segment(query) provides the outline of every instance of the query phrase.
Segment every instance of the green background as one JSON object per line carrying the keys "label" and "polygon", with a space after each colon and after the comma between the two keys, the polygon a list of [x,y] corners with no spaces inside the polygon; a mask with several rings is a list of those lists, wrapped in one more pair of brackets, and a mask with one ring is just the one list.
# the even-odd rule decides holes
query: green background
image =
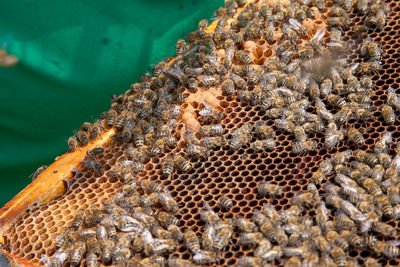
{"label": "green background", "polygon": [[2,0],[0,6],[0,46],[19,58],[19,64],[11,68],[0,68],[0,206],[2,206],[32,181],[29,176],[40,166],[45,164],[50,165],[58,155],[63,154],[67,149],[66,141],[83,122],[92,121],[109,108],[111,95],[125,92],[132,82],[136,82],[142,74],[150,70],[150,66],[166,57],[174,55],[176,41],[187,33],[196,29],[199,20],[203,18],[212,18],[214,10],[223,5],[223,0],[145,0],[139,1],[79,0]]}

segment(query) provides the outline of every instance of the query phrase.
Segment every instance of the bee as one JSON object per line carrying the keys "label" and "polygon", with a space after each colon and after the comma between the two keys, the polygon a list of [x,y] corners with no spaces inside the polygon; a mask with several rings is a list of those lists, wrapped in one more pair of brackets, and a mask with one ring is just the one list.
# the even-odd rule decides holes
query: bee
{"label": "bee", "polygon": [[85,211],[83,209],[79,209],[76,214],[72,222],[72,228],[76,230],[78,230],[83,223],[85,219]]}
{"label": "bee", "polygon": [[224,138],[219,136],[215,136],[217,137],[202,137],[201,142],[200,140],[200,145],[208,149],[218,148],[222,146],[225,142]]}
{"label": "bee", "polygon": [[171,238],[176,239],[174,240],[181,241],[183,238],[183,234],[179,228],[176,224],[169,224],[167,228],[167,229],[171,234]]}
{"label": "bee", "polygon": [[207,103],[206,102],[202,102],[205,107],[201,110],[200,109],[199,115],[203,116],[203,119],[204,117],[206,121],[217,122],[222,120],[224,115],[223,116],[223,112],[219,111],[220,110],[216,109]]}
{"label": "bee", "polygon": [[[175,49],[176,47],[176,55],[178,56],[183,54],[186,50],[187,49],[187,45],[184,39],[179,39],[176,44]],[[157,76],[159,75],[154,75]]]}
{"label": "bee", "polygon": [[199,240],[195,233],[191,230],[187,229],[184,233],[184,235],[183,239],[185,243],[185,247],[191,251],[192,253],[197,254],[200,252],[200,245]]}
{"label": "bee", "polygon": [[85,217],[85,225],[90,228],[91,227],[93,227],[99,224],[100,224],[104,217],[104,215],[103,211],[97,208],[97,206],[92,206],[94,207],[91,207],[88,215],[86,216]]}
{"label": "bee", "polygon": [[82,258],[82,257],[86,251],[86,243],[83,241],[77,241],[71,253],[70,258],[70,263],[73,265],[78,265],[80,262]]}
{"label": "bee", "polygon": [[192,266],[192,262],[188,260],[184,260],[177,257],[170,257],[169,256],[168,261],[166,266],[171,267],[190,267]]}
{"label": "bee", "polygon": [[81,161],[82,166],[83,166],[88,170],[92,171],[99,175],[103,175],[104,173],[104,168],[101,164],[96,161],[92,160],[86,160],[82,162]]}
{"label": "bee", "polygon": [[262,151],[266,149],[271,150],[272,150],[276,147],[276,143],[274,139],[270,138],[262,140],[257,140],[251,144],[251,148],[256,151]]}
{"label": "bee", "polygon": [[349,248],[349,243],[341,236],[335,231],[333,230],[329,230],[325,235],[327,240],[330,243],[335,245],[342,249],[343,251],[347,251]]}
{"label": "bee", "polygon": [[333,247],[331,251],[331,255],[334,261],[337,265],[338,266],[342,267],[346,266],[347,261],[347,257],[344,251],[339,247]]}
{"label": "bee", "polygon": [[362,135],[358,130],[354,128],[350,128],[349,130],[348,128],[348,140],[358,146],[360,146],[364,145],[365,141],[363,136]]}
{"label": "bee", "polygon": [[178,211],[179,207],[177,203],[172,197],[169,192],[165,190],[165,192],[161,192],[157,194],[157,197],[160,202],[163,206],[168,212],[176,213]]}
{"label": "bee", "polygon": [[364,261],[364,265],[367,267],[380,267],[382,266],[381,263],[380,263],[375,259],[371,257],[369,257]]}
{"label": "bee", "polygon": [[310,192],[307,192],[299,194],[292,199],[291,200],[291,204],[293,205],[297,205],[307,207],[312,207],[316,205],[318,200],[316,196],[312,193]]}
{"label": "bee", "polygon": [[106,113],[105,120],[106,126],[110,127],[114,126],[115,121],[118,115],[117,111],[113,109],[111,109]]}
{"label": "bee", "polygon": [[[391,258],[398,257],[400,254],[400,250],[397,246],[390,244],[384,243],[384,248],[383,253],[386,257]],[[380,242],[382,241],[379,241],[376,243]]]}
{"label": "bee", "polygon": [[214,136],[221,135],[225,133],[225,131],[222,125],[218,124],[213,124],[211,125],[204,125],[200,126],[199,133],[203,136]]}
{"label": "bee", "polygon": [[96,255],[96,257],[99,256],[101,251],[100,244],[95,236],[91,237],[86,241],[87,248],[87,252]]}
{"label": "bee", "polygon": [[363,248],[364,244],[363,240],[361,237],[354,233],[350,231],[346,230],[342,230],[340,234],[351,246],[358,248]]}
{"label": "bee", "polygon": [[98,147],[94,147],[96,148],[88,149],[87,152],[87,156],[91,158],[96,158],[98,156],[103,154],[104,152],[104,148]]}
{"label": "bee", "polygon": [[377,153],[383,153],[387,152],[387,145],[392,143],[392,134],[389,132],[385,132],[387,133],[382,134],[381,138],[377,141],[374,147],[374,151]]}
{"label": "bee", "polygon": [[68,140],[67,142],[68,146],[68,152],[72,152],[75,151],[75,150],[78,146],[78,141],[75,136],[71,136]]}
{"label": "bee", "polygon": [[383,222],[377,221],[372,224],[372,230],[377,233],[381,234],[381,235],[394,238],[394,236],[395,238],[397,233],[396,229],[389,224]]}
{"label": "bee", "polygon": [[249,53],[239,51],[236,55],[237,59],[241,62],[245,64],[252,64],[253,60],[252,59],[248,54]]}
{"label": "bee", "polygon": [[385,21],[386,17],[385,11],[383,9],[379,9],[376,14],[376,27],[378,30],[382,30],[385,25]]}
{"label": "bee", "polygon": [[376,154],[366,152],[362,150],[357,150],[355,151],[354,152],[354,156],[356,160],[364,163],[367,164],[372,167],[379,163],[378,158],[374,155]]}
{"label": "bee", "polygon": [[232,201],[229,197],[225,196],[222,196],[218,198],[217,203],[220,208],[228,210],[233,206],[233,202]]}
{"label": "bee", "polygon": [[157,215],[157,219],[161,225],[167,228],[171,225],[176,225],[179,223],[178,219],[174,216],[168,213],[169,212],[159,211]]}
{"label": "bee", "polygon": [[275,122],[276,127],[279,129],[289,132],[289,133],[293,133],[295,128],[295,124],[293,122],[286,119],[276,119]]}
{"label": "bee", "polygon": [[238,261],[236,265],[236,267],[259,267],[263,266],[262,263],[263,262],[261,258],[257,257],[246,256],[242,256]]}
{"label": "bee", "polygon": [[173,160],[174,164],[176,167],[176,168],[185,173],[189,172],[192,168],[189,161],[180,155],[176,155]]}
{"label": "bee", "polygon": [[333,164],[333,165],[337,166],[335,165],[343,164],[351,158],[352,152],[351,150],[347,150],[345,151],[344,151],[337,153],[331,157],[331,160]]}
{"label": "bee", "polygon": [[[325,131],[325,139],[324,143],[325,147],[329,150],[331,150],[336,146],[344,139],[344,136],[343,131],[339,130],[337,130],[337,127],[335,123],[329,123]],[[339,112],[337,114],[341,112],[339,110]]]}
{"label": "bee", "polygon": [[240,233],[239,238],[239,242],[238,240],[239,245],[248,246],[252,246],[252,247],[256,246],[261,243],[261,242],[264,238],[264,235],[260,232],[246,232],[244,233]]}
{"label": "bee", "polygon": [[361,62],[359,66],[358,71],[361,74],[369,74],[378,71],[381,67],[381,62],[379,61],[370,61],[366,62]]}
{"label": "bee", "polygon": [[391,125],[393,125],[395,122],[396,117],[392,107],[388,105],[384,105],[382,108],[382,115],[386,124]]}
{"label": "bee", "polygon": [[133,241],[132,247],[134,252],[139,253],[141,253],[144,249],[144,243],[143,239],[139,236],[137,236]]}
{"label": "bee", "polygon": [[256,122],[254,130],[256,135],[262,138],[275,138],[276,136],[276,134],[272,126],[268,126],[264,124],[261,122]]}
{"label": "bee", "polygon": [[175,166],[174,168],[174,163],[173,158],[169,157],[168,157],[164,159],[163,158],[162,165],[162,171],[163,175],[170,177],[169,176],[174,172]]}
{"label": "bee", "polygon": [[348,104],[345,100],[345,99],[335,94],[330,94],[329,96],[328,94],[327,100],[328,104],[332,106],[333,107],[342,108]]}
{"label": "bee", "polygon": [[212,209],[207,202],[205,205],[205,209],[200,210],[200,217],[202,221],[207,222],[213,225],[216,225],[221,223],[221,219],[220,218]]}
{"label": "bee", "polygon": [[389,186],[386,190],[387,196],[389,201],[391,205],[396,206],[394,205],[400,204],[400,190],[398,186],[397,186],[391,185],[393,186]]}
{"label": "bee", "polygon": [[228,245],[229,242],[233,232],[232,228],[228,227],[223,227],[217,234],[217,238],[216,236],[217,241],[215,243],[214,241],[213,247],[217,250],[221,250]]}
{"label": "bee", "polygon": [[145,179],[144,179],[139,182],[139,186],[146,192],[154,192],[158,193],[162,191],[163,189],[162,185],[160,183]]}
{"label": "bee", "polygon": [[278,185],[265,182],[260,182],[258,185],[257,189],[258,193],[259,193],[264,196],[267,195],[271,196],[272,197],[279,197],[283,195],[283,191],[281,187]]}
{"label": "bee", "polygon": [[258,231],[257,230],[257,226],[252,222],[239,215],[238,214],[235,218],[234,223],[236,227],[238,227],[239,230],[243,232],[247,232],[249,233]]}
{"label": "bee", "polygon": [[112,259],[113,263],[117,264],[120,263],[127,261],[131,256],[131,252],[129,248],[122,248],[116,253],[112,256]]}
{"label": "bee", "polygon": [[86,132],[85,132],[81,130],[77,132],[75,133],[77,134],[75,134],[79,145],[82,146],[86,146],[89,142],[89,138]]}
{"label": "bee", "polygon": [[218,258],[217,259],[217,255],[215,252],[202,250],[198,250],[198,251],[193,257],[193,261],[197,264],[203,265],[207,264],[211,264],[216,262]]}
{"label": "bee", "polygon": [[233,83],[232,79],[227,79],[222,83],[222,87],[224,91],[228,96],[232,96],[234,92],[235,88],[234,81]]}
{"label": "bee", "polygon": [[292,152],[296,154],[303,154],[316,149],[317,148],[317,144],[315,141],[309,140],[310,141],[302,142],[292,142]]}

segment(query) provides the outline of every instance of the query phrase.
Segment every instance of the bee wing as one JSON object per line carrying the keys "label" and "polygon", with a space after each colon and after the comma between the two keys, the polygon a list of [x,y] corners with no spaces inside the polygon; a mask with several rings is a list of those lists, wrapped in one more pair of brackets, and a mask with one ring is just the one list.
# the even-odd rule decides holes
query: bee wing
{"label": "bee wing", "polygon": [[400,169],[400,155],[396,155],[393,159],[390,166],[391,167],[395,168],[399,173]]}
{"label": "bee wing", "polygon": [[363,221],[362,220],[360,230],[363,234],[364,233],[368,232],[371,228],[374,221],[374,220],[372,217],[371,219]]}
{"label": "bee wing", "polygon": [[391,132],[386,132],[382,135],[381,140],[389,144],[393,143],[392,134]]}
{"label": "bee wing", "polygon": [[315,39],[319,41],[323,38],[326,32],[324,31],[326,30],[318,29],[316,33],[312,36],[312,39]]}
{"label": "bee wing", "polygon": [[390,240],[385,242],[387,243],[387,244],[398,247],[399,245],[400,247],[400,240]]}
{"label": "bee wing", "polygon": [[47,255],[43,254],[40,256],[40,258],[41,260],[45,266],[49,266],[49,257]]}
{"label": "bee wing", "polygon": [[299,29],[299,28],[302,24],[296,19],[290,18],[289,21],[289,23],[291,27],[292,28],[296,30]]}

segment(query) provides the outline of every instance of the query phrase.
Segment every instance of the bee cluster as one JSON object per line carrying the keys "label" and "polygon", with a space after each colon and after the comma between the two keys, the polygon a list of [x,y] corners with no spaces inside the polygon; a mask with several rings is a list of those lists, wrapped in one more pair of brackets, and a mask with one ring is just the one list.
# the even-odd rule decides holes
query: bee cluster
{"label": "bee cluster", "polygon": [[[397,236],[397,230],[385,221],[400,218],[400,203],[398,174],[400,145],[393,159],[389,152],[393,137],[389,132],[382,135],[373,152],[366,152],[363,130],[354,124],[365,123],[374,118],[372,103],[375,87],[371,76],[381,68],[382,49],[365,33],[383,29],[389,6],[379,0],[338,0],[326,2],[322,0],[263,1],[227,0],[224,7],[217,10],[214,24],[209,25],[207,20],[200,21],[197,30],[191,33],[176,43],[176,56],[153,66],[151,76],[148,72],[124,94],[112,97],[111,109],[105,112],[93,123],[84,123],[76,134],[68,140],[68,153],[87,145],[106,131],[112,131],[108,147],[119,149],[115,160],[106,161],[103,147],[90,148],[81,164],[83,172],[88,172],[95,182],[105,177],[122,183],[122,189],[109,198],[108,192],[102,210],[95,207],[79,211],[66,232],[55,238],[56,250],[41,259],[51,267],[65,264],[95,266],[101,264],[123,266],[193,266],[197,264],[221,264],[226,248],[236,247],[248,251],[246,255],[235,253],[237,266],[268,266],[278,263],[287,266],[357,266],[362,263],[366,266],[381,266],[376,257],[400,257],[397,244],[391,240]],[[286,188],[273,182],[265,182],[265,168],[243,175],[260,176],[254,188],[262,208],[246,211],[238,209],[240,197],[224,195],[223,187],[214,204],[203,197],[203,209],[197,206],[194,219],[202,222],[196,227],[185,223],[185,215],[178,212],[188,198],[171,194],[154,180],[163,181],[164,186],[181,179],[192,190],[197,182],[202,165],[208,164],[217,150],[224,150],[229,155],[245,149],[255,155],[242,155],[244,159],[282,151],[277,136],[287,135],[290,157],[300,157],[322,149],[330,153],[341,151],[322,161],[310,176],[306,190],[292,198],[288,209],[274,209],[274,199],[288,197]],[[230,127],[224,122],[229,113],[222,103],[221,98],[257,110],[264,118],[240,123]],[[365,19],[362,25],[354,28],[354,39],[362,42],[360,52],[363,62],[349,63],[350,47],[341,35],[348,31],[349,12],[360,14]],[[381,110],[383,121],[388,125],[396,124],[396,112],[400,112],[400,100],[393,88],[388,88],[386,101]],[[352,250],[372,252],[361,261],[355,261],[348,256]],[[245,188],[243,192],[246,202],[251,199]],[[230,172],[230,166],[224,176],[241,175]],[[189,124],[188,112],[197,123]],[[206,93],[212,95],[217,101],[204,97]],[[136,177],[142,178],[138,190]],[[170,186],[176,191],[187,188]],[[181,251],[191,253],[182,258]],[[323,148],[317,141],[321,135]],[[214,212],[214,205],[222,214]],[[342,146],[353,148],[343,151]],[[184,106],[192,105],[192,111]],[[34,176],[43,171],[43,166]]]}
{"label": "bee cluster", "polygon": [[124,178],[124,183],[120,192],[104,202],[102,210],[94,206],[87,211],[80,209],[75,216],[70,226],[61,234],[56,237],[55,244],[57,250],[49,259],[44,253],[42,259],[43,263],[49,266],[61,266],[66,263],[74,266],[79,265],[84,259],[86,266],[98,266],[100,262],[107,265],[111,264],[118,265],[129,261],[136,266],[165,266],[166,260],[162,255],[173,252],[178,242],[187,237],[187,233],[183,234],[178,227],[178,219],[174,216],[178,211],[178,205],[169,194],[159,183],[147,180],[139,180],[139,188],[136,187],[137,179],[128,173]]}
{"label": "bee cluster", "polygon": [[[312,183],[308,183],[306,192],[298,193],[291,201],[291,207],[285,210],[277,211],[273,205],[265,204],[261,210],[256,209],[251,221],[239,215],[235,217],[234,223],[240,232],[238,245],[256,248],[253,256],[245,256],[239,259],[237,266],[265,266],[266,261],[272,263],[276,260],[284,262],[284,266],[359,266],[356,262],[348,258],[347,252],[353,248],[360,250],[371,249],[376,255],[391,258],[400,257],[399,240],[395,239],[398,235],[396,228],[385,222],[389,218],[400,219],[400,191],[398,174],[400,166],[400,142],[396,145],[394,158],[388,154],[388,145],[392,143],[391,133],[385,133],[375,146],[374,153],[361,150],[339,152],[321,162],[318,171],[313,174]],[[275,197],[282,195],[282,190],[277,184],[261,182],[258,186],[258,193]],[[368,256],[364,261],[364,266],[382,266],[377,260]],[[302,211],[310,208],[315,209],[315,216],[302,216]],[[328,181],[318,190],[322,178]]]}

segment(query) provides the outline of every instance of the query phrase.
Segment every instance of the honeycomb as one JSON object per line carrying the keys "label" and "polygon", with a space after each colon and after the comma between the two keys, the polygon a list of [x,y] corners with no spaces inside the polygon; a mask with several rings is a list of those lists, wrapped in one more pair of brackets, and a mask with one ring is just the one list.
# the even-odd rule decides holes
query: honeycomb
{"label": "honeycomb", "polygon": [[[318,142],[318,148],[304,155],[297,155],[292,152],[291,142],[295,139],[294,135],[277,131],[275,150],[258,152],[246,146],[233,151],[226,146],[212,149],[208,158],[189,159],[193,168],[187,173],[174,173],[169,177],[162,175],[161,162],[167,157],[185,150],[185,143],[182,137],[175,149],[162,152],[160,156],[146,159],[140,178],[160,182],[171,194],[180,206],[180,213],[176,215],[181,222],[180,228],[184,229],[191,228],[200,237],[205,224],[200,219],[199,211],[207,203],[224,219],[234,218],[237,214],[249,219],[254,215],[254,209],[260,209],[267,203],[272,204],[278,212],[291,206],[290,201],[297,193],[306,191],[311,177],[322,160],[347,149],[356,150],[355,146],[345,141],[330,151],[325,150],[323,134],[310,133],[308,137]],[[64,194],[47,203],[31,203],[30,207],[14,221],[12,225],[1,234],[6,241],[5,246],[9,253],[36,265],[41,265],[40,256],[44,254],[50,257],[55,251],[55,237],[70,225],[75,214],[79,208],[87,209],[94,205],[101,207],[101,203],[116,193],[121,187],[121,181],[112,175],[110,170],[117,162],[129,159],[125,151],[127,144],[117,146],[112,143],[105,143],[105,153],[99,156],[99,161],[104,167],[104,175],[97,174],[84,168],[74,169],[68,183],[68,189]],[[400,25],[400,3],[391,0],[385,27],[381,30],[369,30],[367,34],[374,41],[381,44],[383,52],[381,69],[372,75],[375,87],[370,104],[375,108],[373,118],[362,123],[350,118],[346,126],[362,130],[365,143],[361,148],[372,152],[375,145],[384,132],[391,132],[395,143],[400,141],[399,120],[389,126],[383,121],[381,108],[387,99],[387,91],[390,86],[399,94],[400,74],[400,46],[398,42]],[[189,129],[196,131],[198,127],[195,122],[190,127],[192,118],[203,108],[202,101],[211,98],[217,103],[224,115],[221,123],[225,129],[224,137],[229,139],[231,132],[246,123],[262,121],[276,129],[274,122],[265,115],[265,111],[260,107],[238,100],[236,95],[228,96],[217,88],[215,92],[211,92],[202,99],[188,96],[181,107],[188,115],[183,120]],[[348,42],[348,46],[352,51],[346,58],[352,63],[363,62],[360,56],[361,39],[353,34],[355,27],[363,24],[363,17],[352,9],[349,15],[349,25],[343,28],[343,40]],[[234,266],[242,256],[253,256],[253,249],[238,246],[238,233],[235,231],[230,245],[223,251],[218,265]],[[361,265],[366,257],[373,256],[384,266],[400,266],[400,258],[391,259],[376,255],[370,249],[359,250],[351,249],[347,254]],[[257,186],[261,181],[272,182],[283,188],[283,195],[272,198],[258,194]],[[260,63],[265,63],[277,47],[259,54],[256,49],[264,45],[266,41],[260,40],[256,45],[254,60]],[[233,206],[229,211],[220,209],[217,204],[217,199],[221,196],[228,196],[233,202]],[[192,255],[182,244],[174,255],[184,259],[190,259]],[[184,136],[185,124],[180,122],[174,134],[179,137]],[[394,219],[384,219],[388,223],[400,231],[400,222]],[[315,211],[311,209],[303,212],[302,215],[315,216]],[[321,16],[324,20],[330,13],[326,7]],[[325,193],[322,182],[317,188],[321,194]],[[332,6],[332,2],[326,2],[327,7]],[[248,43],[248,50],[255,44]],[[325,24],[320,20],[317,24]],[[283,265],[279,262],[275,262],[279,266]],[[309,112],[316,111],[310,108]]]}

